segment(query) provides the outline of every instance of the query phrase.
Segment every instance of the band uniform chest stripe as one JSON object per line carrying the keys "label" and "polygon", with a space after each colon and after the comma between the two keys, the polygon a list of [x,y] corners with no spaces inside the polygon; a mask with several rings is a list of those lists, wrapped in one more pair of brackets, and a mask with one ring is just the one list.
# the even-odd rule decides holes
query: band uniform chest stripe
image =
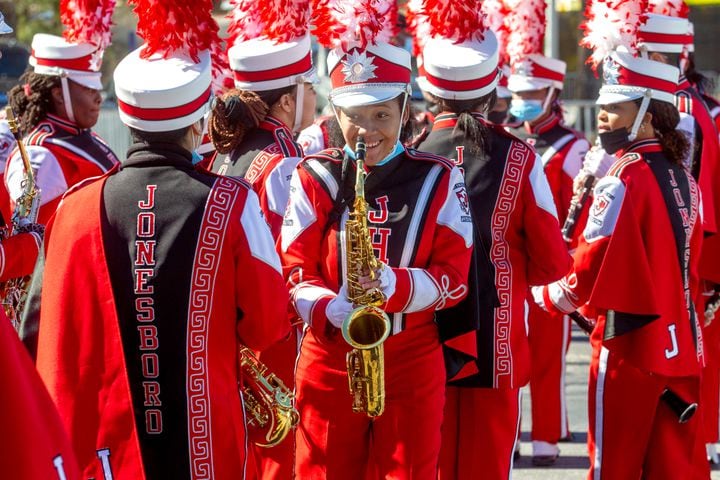
{"label": "band uniform chest stripe", "polygon": [[84,159],[94,164],[104,172],[107,172],[112,166],[112,164],[106,165],[102,163],[95,158],[89,155],[83,150],[67,142],[53,138],[47,138],[46,142],[66,149],[70,151]]}
{"label": "band uniform chest stripe", "polygon": [[307,167],[315,173],[324,183],[332,199],[336,198],[338,194],[339,188],[338,182],[333,176],[318,160],[311,159],[306,162]]}
{"label": "band uniform chest stripe", "polygon": [[189,448],[192,478],[214,478],[213,468],[209,385],[207,364],[208,323],[213,302],[213,295],[226,229],[230,219],[230,215],[239,193],[239,185],[231,179],[224,177],[218,177],[209,193],[196,246],[188,310],[187,355],[187,405]]}
{"label": "band uniform chest stripe", "polygon": [[[409,267],[413,254],[416,249],[416,244],[422,219],[425,215],[431,199],[430,197],[438,178],[444,169],[441,164],[435,164],[428,173],[422,185],[411,221],[409,225],[403,249],[399,267]],[[402,323],[403,315],[396,312],[393,316],[393,334],[399,333],[403,327]],[[431,158],[438,158],[434,156]]]}
{"label": "band uniform chest stripe", "polygon": [[492,243],[490,255],[495,268],[495,279],[497,296],[499,300],[499,307],[495,309],[495,320],[494,373],[493,384],[497,388],[501,376],[509,376],[512,383],[512,359],[510,345],[511,326],[512,284],[512,271],[509,259],[509,246],[505,236],[510,223],[510,218],[515,207],[521,185],[523,166],[529,163],[532,151],[519,142],[512,142],[508,153],[502,180],[491,221],[492,235]]}
{"label": "band uniform chest stripe", "polygon": [[568,133],[555,142],[543,153],[541,157],[543,166],[544,166],[559,152],[573,140],[577,137],[573,133]]}

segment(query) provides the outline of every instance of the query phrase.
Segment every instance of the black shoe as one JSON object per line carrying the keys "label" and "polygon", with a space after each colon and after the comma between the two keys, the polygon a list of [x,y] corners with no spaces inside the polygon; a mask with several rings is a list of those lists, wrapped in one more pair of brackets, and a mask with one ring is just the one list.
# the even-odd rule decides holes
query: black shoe
{"label": "black shoe", "polygon": [[572,432],[568,432],[568,435],[559,439],[558,442],[561,443],[571,443],[575,441],[575,436]]}
{"label": "black shoe", "polygon": [[554,454],[556,455],[551,455],[533,456],[531,461],[533,466],[544,467],[551,466],[555,464],[559,456],[558,454]]}
{"label": "black shoe", "polygon": [[520,459],[521,456],[520,449],[515,449],[513,455],[513,461],[516,462]]}

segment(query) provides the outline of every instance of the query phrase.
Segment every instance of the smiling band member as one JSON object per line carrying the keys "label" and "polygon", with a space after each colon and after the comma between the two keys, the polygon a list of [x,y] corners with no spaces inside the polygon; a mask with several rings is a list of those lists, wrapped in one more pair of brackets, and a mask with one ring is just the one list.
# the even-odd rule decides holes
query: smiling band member
{"label": "smiling band member", "polygon": [[703,350],[697,314],[693,305],[698,293],[698,262],[702,238],[698,186],[683,162],[688,144],[677,128],[680,116],[674,105],[678,68],[633,56],[620,47],[604,62],[604,83],[599,94],[598,132],[603,149],[619,158],[596,186],[588,220],[575,253],[573,270],[561,281],[532,290],[536,301],[547,310],[570,313],[586,302],[598,311],[598,322],[591,336],[592,352],[589,395],[589,447],[591,463],[588,479],[688,478],[699,414],[680,424],[678,413],[662,400],[667,388],[688,404],[698,402],[700,373]]}
{"label": "smiling band member", "polygon": [[[100,137],[90,130],[97,122],[100,113],[102,84],[100,68],[103,52],[101,48],[89,43],[71,43],[60,37],[39,33],[33,37],[30,64],[32,68],[25,72],[20,80],[21,84],[9,91],[9,102],[20,119],[20,128],[25,137],[26,149],[36,173],[36,181],[41,193],[41,202],[38,219],[39,223],[45,224],[56,209],[62,196],[68,188],[87,178],[103,174],[119,161],[117,157]],[[13,210],[15,200],[22,194],[22,185],[25,177],[22,159],[17,150],[7,163],[4,182],[11,199],[3,199],[1,207],[4,216]]]}
{"label": "smiling band member", "polygon": [[[306,324],[296,375],[300,424],[297,432],[296,475],[300,478],[327,478],[366,479],[365,465],[373,464],[373,478],[418,479],[435,478],[439,452],[445,378],[441,346],[434,320],[435,311],[455,304],[467,294],[467,280],[472,240],[472,229],[462,175],[447,159],[405,148],[397,141],[402,125],[407,121],[411,58],[407,51],[378,40],[361,43],[363,36],[350,31],[353,48],[343,51],[336,39],[321,36],[320,41],[333,48],[327,60],[333,89],[329,94],[346,142],[344,149],[330,149],[302,160],[291,181],[290,199],[281,234],[281,254],[294,308]],[[353,413],[345,356],[352,349],[339,330],[353,306],[346,296],[346,222],[354,201],[356,140],[363,137],[367,147],[365,197],[369,205],[368,228],[373,254],[381,263],[377,280],[360,277],[362,289],[380,288],[385,301],[380,307],[390,318],[391,334],[384,343],[385,369],[385,413],[372,419],[363,412]],[[359,4],[346,7],[348,15],[358,15]],[[315,11],[316,18],[327,18],[324,11]]]}

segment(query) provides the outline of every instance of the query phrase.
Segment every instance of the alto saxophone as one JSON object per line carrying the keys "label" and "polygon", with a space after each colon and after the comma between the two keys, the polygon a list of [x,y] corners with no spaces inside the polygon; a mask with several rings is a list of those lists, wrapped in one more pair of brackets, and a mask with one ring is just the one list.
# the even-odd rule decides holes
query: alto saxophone
{"label": "alto saxophone", "polygon": [[275,374],[269,373],[267,366],[260,362],[250,349],[242,347],[240,351],[240,368],[244,378],[242,389],[244,408],[247,416],[248,432],[249,437],[256,445],[268,448],[279,444],[298,423],[299,415],[294,406],[294,395]]}
{"label": "alto saxophone", "polygon": [[[11,220],[10,231],[4,228],[1,236],[3,238],[21,233],[36,232],[42,235],[45,227],[36,223],[38,215],[40,200],[40,191],[36,186],[34,173],[24,146],[18,123],[15,118],[11,107],[7,106],[5,110],[8,124],[11,131],[17,142],[17,146],[24,166],[25,174],[22,184],[22,194],[16,201]],[[27,289],[31,279],[30,275],[24,277],[16,278],[3,282],[0,286],[0,297],[5,311],[13,326],[17,329],[27,298]]]}
{"label": "alto saxophone", "polygon": [[358,305],[348,316],[342,324],[343,339],[354,348],[346,356],[350,392],[353,398],[353,412],[364,412],[372,418],[383,414],[385,399],[383,343],[390,334],[390,322],[387,314],[378,307],[385,301],[382,292],[376,289],[366,291],[360,286],[359,275],[366,274],[374,275],[380,265],[374,254],[367,225],[367,213],[368,207],[365,197],[365,173],[364,169],[365,145],[362,137],[358,137],[356,144],[356,170],[355,197],[353,208],[345,225],[347,278],[346,285],[349,299],[354,305]]}

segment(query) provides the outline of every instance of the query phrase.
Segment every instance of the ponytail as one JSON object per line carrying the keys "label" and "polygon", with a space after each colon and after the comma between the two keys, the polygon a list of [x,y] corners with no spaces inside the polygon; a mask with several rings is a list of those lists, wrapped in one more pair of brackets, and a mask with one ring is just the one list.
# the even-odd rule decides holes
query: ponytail
{"label": "ponytail", "polygon": [[260,92],[233,89],[216,99],[208,119],[208,134],[216,150],[222,154],[230,153],[241,144],[246,134],[259,126],[269,113],[272,106],[278,102],[283,95],[294,92],[297,86],[293,85],[288,87]]}
{"label": "ponytail", "polygon": [[651,100],[647,111],[652,114],[651,124],[660,143],[664,154],[673,163],[681,165],[686,157],[689,147],[689,143],[686,136],[682,132],[677,130],[680,119],[678,111],[676,107],[669,103],[656,100]]}
{"label": "ponytail", "polygon": [[467,100],[452,100],[437,98],[437,102],[440,106],[441,111],[446,111],[454,113],[458,115],[458,120],[453,132],[460,130],[468,141],[466,147],[471,154],[478,155],[484,155],[488,153],[488,127],[472,115],[472,112],[487,112],[492,109],[497,99],[497,94],[495,89],[491,93],[480,98]]}

